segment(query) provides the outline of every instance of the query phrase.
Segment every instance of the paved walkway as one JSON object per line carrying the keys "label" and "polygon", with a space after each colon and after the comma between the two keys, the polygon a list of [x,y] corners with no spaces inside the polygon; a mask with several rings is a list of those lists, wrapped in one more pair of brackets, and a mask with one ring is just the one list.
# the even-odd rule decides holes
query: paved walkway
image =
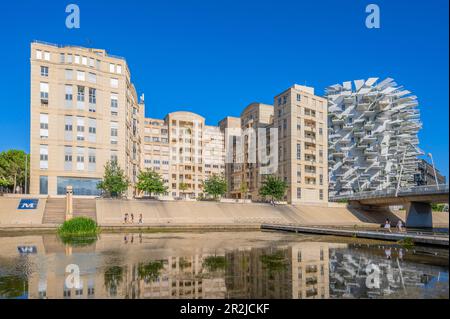
{"label": "paved walkway", "polygon": [[415,244],[425,244],[443,246],[449,246],[449,235],[437,235],[413,233],[392,233],[384,231],[360,230],[332,229],[334,228],[318,227],[290,226],[282,225],[275,225],[263,224],[260,229],[267,230],[275,230],[291,232],[324,235],[328,235],[374,239],[392,241],[398,241],[407,238],[411,238]]}

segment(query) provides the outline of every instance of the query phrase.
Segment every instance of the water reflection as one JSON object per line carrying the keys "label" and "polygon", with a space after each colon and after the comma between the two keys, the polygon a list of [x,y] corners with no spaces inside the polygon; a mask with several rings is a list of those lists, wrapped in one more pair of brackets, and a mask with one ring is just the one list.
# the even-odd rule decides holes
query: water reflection
{"label": "water reflection", "polygon": [[[251,232],[247,233],[163,234],[102,234],[100,238],[90,244],[74,245],[62,241],[53,235],[0,238],[0,298],[210,298],[365,298],[448,298],[448,257],[441,258],[431,255],[419,255],[408,249],[392,246],[373,246],[339,243],[328,243],[297,235],[270,233]],[[80,272],[80,285],[75,288],[68,286],[66,269],[67,265],[78,265]]]}

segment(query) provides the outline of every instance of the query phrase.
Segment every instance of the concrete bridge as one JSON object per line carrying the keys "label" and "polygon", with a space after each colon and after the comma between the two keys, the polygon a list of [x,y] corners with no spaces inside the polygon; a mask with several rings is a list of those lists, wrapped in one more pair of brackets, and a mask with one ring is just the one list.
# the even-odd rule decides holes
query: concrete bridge
{"label": "concrete bridge", "polygon": [[362,192],[357,194],[336,196],[330,199],[330,201],[348,201],[349,205],[356,206],[361,206],[372,209],[397,205],[404,205],[407,210],[406,218],[405,222],[408,227],[421,228],[432,228],[432,211],[431,204],[436,203],[449,203],[449,185],[429,185],[406,188],[402,188],[398,190],[393,189],[367,192]]}

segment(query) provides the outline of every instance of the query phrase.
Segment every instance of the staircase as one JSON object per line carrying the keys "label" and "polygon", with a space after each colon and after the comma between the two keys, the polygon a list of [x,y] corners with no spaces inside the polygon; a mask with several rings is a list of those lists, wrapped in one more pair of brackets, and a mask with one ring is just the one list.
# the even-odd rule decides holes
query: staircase
{"label": "staircase", "polygon": [[76,217],[87,217],[92,219],[96,222],[96,200],[94,199],[88,199],[74,198],[73,201],[73,216]]}
{"label": "staircase", "polygon": [[47,200],[42,223],[45,224],[61,224],[64,222],[65,216],[65,199],[63,198],[48,198]]}
{"label": "staircase", "polygon": [[[65,219],[65,198],[48,198],[47,201],[43,217],[42,224],[62,224]],[[88,217],[96,221],[96,203],[95,199],[91,199],[73,198],[73,217]]]}

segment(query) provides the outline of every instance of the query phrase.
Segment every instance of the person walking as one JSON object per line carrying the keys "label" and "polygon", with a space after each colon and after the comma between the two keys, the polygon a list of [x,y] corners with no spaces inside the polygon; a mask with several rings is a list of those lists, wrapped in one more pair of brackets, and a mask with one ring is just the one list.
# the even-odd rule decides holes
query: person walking
{"label": "person walking", "polygon": [[401,232],[403,231],[403,224],[401,220],[398,220],[397,225],[398,231]]}
{"label": "person walking", "polygon": [[389,219],[386,219],[384,228],[390,232],[392,232],[391,229],[391,224]]}
{"label": "person walking", "polygon": [[139,214],[139,224],[142,224],[143,222],[143,218],[142,214],[143,213]]}
{"label": "person walking", "polygon": [[127,224],[128,222],[128,213],[125,213],[124,220],[124,224]]}
{"label": "person walking", "polygon": [[134,224],[134,215],[135,214],[131,213],[131,223]]}

